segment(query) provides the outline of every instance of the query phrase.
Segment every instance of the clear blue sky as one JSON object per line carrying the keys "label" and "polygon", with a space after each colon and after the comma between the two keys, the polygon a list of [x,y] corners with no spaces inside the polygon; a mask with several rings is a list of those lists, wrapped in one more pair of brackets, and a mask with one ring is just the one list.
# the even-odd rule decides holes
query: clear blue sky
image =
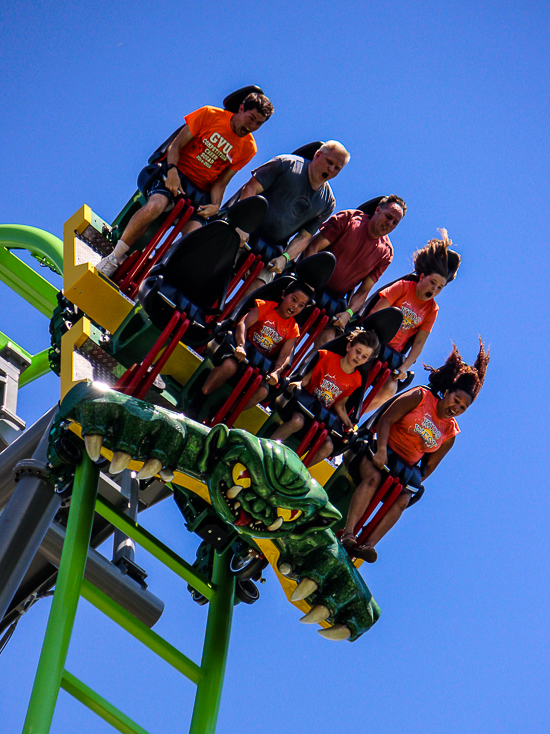
{"label": "clear blue sky", "polygon": [[[454,449],[428,483],[425,497],[380,545],[378,563],[363,572],[383,611],[379,623],[357,643],[330,643],[302,624],[269,570],[257,605],[237,607],[218,732],[263,734],[373,730],[385,734],[517,734],[545,732],[550,728],[548,567],[550,527],[546,460],[548,445],[547,331],[548,241],[544,211],[548,201],[548,5],[540,2],[302,2],[257,3],[110,2],[4,2],[0,10],[2,41],[0,222],[34,225],[61,236],[63,223],[84,203],[110,222],[135,190],[135,177],[151,151],[181,123],[184,114],[204,104],[219,104],[227,93],[248,83],[260,84],[275,103],[275,116],[257,133],[257,164],[314,139],[339,138],[351,152],[351,163],[333,183],[339,209],[350,208],[377,194],[396,193],[404,197],[410,210],[392,237],[396,253],[387,281],[409,271],[412,253],[445,226],[464,259],[457,280],[439,296],[440,316],[423,356],[429,364],[440,365],[455,340],[467,360],[475,357],[478,333],[491,345],[492,357],[485,388],[460,423],[462,431]],[[129,655],[138,646],[83,600],[67,667],[155,734],[187,730],[194,687],[146,652]],[[49,608],[45,600],[28,612],[0,660],[0,728],[3,734],[21,731]],[[149,571],[150,589],[168,603],[157,630],[198,660],[205,612],[142,551],[135,560]],[[33,353],[49,345],[48,323],[0,285],[0,328]],[[113,730],[62,691],[51,732],[62,734],[102,734]],[[145,525],[192,559],[197,541],[185,532],[175,506],[170,503],[142,517]],[[31,423],[58,398],[57,378],[50,376],[20,391],[19,413]],[[237,178],[231,192],[249,176],[250,167]]]}

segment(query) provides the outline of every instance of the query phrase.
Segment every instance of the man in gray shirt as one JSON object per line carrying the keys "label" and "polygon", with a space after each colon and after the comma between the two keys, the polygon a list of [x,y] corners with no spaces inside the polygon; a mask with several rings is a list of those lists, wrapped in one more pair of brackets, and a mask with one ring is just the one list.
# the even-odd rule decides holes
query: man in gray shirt
{"label": "man in gray shirt", "polygon": [[311,162],[294,155],[277,156],[253,171],[252,177],[243,188],[240,199],[260,194],[268,200],[269,208],[257,234],[271,244],[285,244],[295,235],[283,255],[272,260],[255,281],[249,292],[272,280],[275,273],[281,273],[289,262],[294,259],[304,250],[319,227],[334,212],[335,200],[328,181],[336,176],[349,161],[350,155],[341,143],[327,140],[316,152]]}

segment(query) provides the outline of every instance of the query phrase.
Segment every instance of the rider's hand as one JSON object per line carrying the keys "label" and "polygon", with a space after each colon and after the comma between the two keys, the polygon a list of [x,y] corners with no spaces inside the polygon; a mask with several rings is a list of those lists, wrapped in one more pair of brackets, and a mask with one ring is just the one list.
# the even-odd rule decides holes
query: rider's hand
{"label": "rider's hand", "polygon": [[402,380],[406,379],[407,375],[407,370],[403,371],[401,367],[400,367],[393,371],[392,375],[392,379],[395,381]]}
{"label": "rider's hand", "polygon": [[165,181],[165,185],[166,187],[174,197],[177,197],[181,190],[180,187],[181,183],[177,168],[171,168],[168,172]]}
{"label": "rider's hand", "polygon": [[287,262],[285,257],[282,256],[275,258],[268,263],[268,269],[272,272],[278,274],[284,272],[285,268]]}
{"label": "rider's hand", "polygon": [[267,378],[267,383],[272,386],[275,386],[279,381],[279,376],[278,372],[274,371],[268,375]]}
{"label": "rider's hand", "polygon": [[300,388],[301,384],[300,382],[291,382],[287,387],[287,391],[291,393],[295,393],[296,389]]}
{"label": "rider's hand", "polygon": [[239,346],[235,348],[234,355],[236,359],[240,362],[242,362],[245,358],[246,360],[246,350],[241,346]]}
{"label": "rider's hand", "polygon": [[217,214],[219,210],[219,205],[208,204],[208,205],[199,206],[197,210],[197,215],[202,218],[207,219]]}
{"label": "rider's hand", "polygon": [[343,330],[347,325],[351,317],[348,311],[344,311],[339,313],[334,316],[333,325],[335,327]]}
{"label": "rider's hand", "polygon": [[376,453],[373,458],[373,463],[378,469],[383,469],[387,462],[387,451],[380,449]]}
{"label": "rider's hand", "polygon": [[249,234],[238,228],[235,228],[238,235],[239,235],[240,239],[240,246],[241,248],[245,246],[248,243],[249,239]]}

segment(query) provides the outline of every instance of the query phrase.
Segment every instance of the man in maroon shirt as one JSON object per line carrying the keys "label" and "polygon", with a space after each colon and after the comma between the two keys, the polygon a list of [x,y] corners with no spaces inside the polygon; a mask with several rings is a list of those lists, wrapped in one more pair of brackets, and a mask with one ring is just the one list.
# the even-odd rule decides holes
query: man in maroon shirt
{"label": "man in maroon shirt", "polygon": [[344,210],[332,216],[321,227],[319,232],[311,241],[305,253],[304,258],[326,249],[335,255],[338,262],[326,288],[332,295],[343,300],[342,305],[346,305],[346,296],[350,291],[355,291],[347,304],[348,308],[337,313],[332,324],[322,331],[314,345],[318,348],[341,333],[353,315],[357,313],[366,300],[371,289],[393,260],[393,248],[388,236],[400,222],[406,212],[406,204],[400,197],[393,195],[382,198],[372,217],[359,210]]}

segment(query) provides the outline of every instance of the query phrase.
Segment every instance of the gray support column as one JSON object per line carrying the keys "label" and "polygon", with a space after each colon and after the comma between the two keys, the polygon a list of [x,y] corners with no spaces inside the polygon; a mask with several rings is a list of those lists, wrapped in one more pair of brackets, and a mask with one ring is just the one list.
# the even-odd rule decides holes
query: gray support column
{"label": "gray support column", "polygon": [[0,454],[0,511],[6,506],[16,487],[13,475],[16,464],[20,461],[31,457],[36,449],[41,439],[48,430],[51,423],[58,410],[59,406],[55,405],[37,421],[23,433]]}
{"label": "gray support column", "polygon": [[0,516],[0,620],[4,617],[6,611],[60,506],[61,499],[52,485],[41,476],[38,467],[42,464],[46,466],[49,430],[45,430],[32,458],[37,464],[37,475],[25,475],[21,477],[6,507]]}

